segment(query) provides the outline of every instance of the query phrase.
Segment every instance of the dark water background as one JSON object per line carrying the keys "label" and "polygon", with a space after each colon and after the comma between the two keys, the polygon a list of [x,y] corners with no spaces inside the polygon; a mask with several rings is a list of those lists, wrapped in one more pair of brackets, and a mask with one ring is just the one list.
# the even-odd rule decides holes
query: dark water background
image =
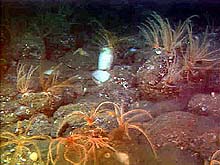
{"label": "dark water background", "polygon": [[[25,13],[30,15],[39,13],[47,9],[48,6],[54,5],[54,10],[56,10],[56,5],[67,4],[71,7],[72,11],[72,15],[78,16],[78,21],[82,22],[87,21],[88,17],[90,18],[94,17],[102,22],[108,27],[115,27],[118,23],[123,24],[130,25],[137,25],[141,22],[146,19],[146,15],[151,11],[155,11],[158,12],[165,17],[169,17],[169,19],[175,21],[182,20],[192,15],[199,15],[202,19],[198,21],[201,24],[210,24],[214,22],[216,26],[220,24],[220,17],[219,19],[220,11],[220,0],[181,0],[177,1],[173,0],[113,0],[105,1],[107,0],[88,0],[90,1],[82,0],[58,0],[48,0],[42,1],[38,0],[28,1],[18,1],[2,0],[1,5],[4,9],[4,6],[9,5],[11,9],[10,11],[12,15],[21,15]],[[2,9],[2,19],[5,16]]]}

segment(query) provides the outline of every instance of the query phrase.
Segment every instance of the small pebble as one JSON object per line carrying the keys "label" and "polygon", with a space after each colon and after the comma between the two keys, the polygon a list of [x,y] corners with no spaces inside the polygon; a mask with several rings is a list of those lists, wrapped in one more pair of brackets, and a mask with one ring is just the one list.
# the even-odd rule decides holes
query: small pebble
{"label": "small pebble", "polygon": [[29,157],[32,161],[37,161],[38,157],[38,154],[36,152],[32,152]]}

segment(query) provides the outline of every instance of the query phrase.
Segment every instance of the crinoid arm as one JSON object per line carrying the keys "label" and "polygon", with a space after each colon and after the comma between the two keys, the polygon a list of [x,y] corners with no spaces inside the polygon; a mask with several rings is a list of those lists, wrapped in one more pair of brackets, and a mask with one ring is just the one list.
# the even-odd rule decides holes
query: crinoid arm
{"label": "crinoid arm", "polygon": [[125,113],[121,114],[121,122],[123,122],[118,124],[124,126],[125,132],[125,133],[130,139],[129,130],[130,129],[135,129],[142,133],[145,137],[150,145],[152,150],[155,157],[156,159],[157,157],[157,155],[156,150],[149,137],[145,131],[139,126],[140,124],[140,122],[138,122],[139,119],[149,117],[147,118],[151,119],[153,118],[149,112],[145,110],[141,109],[134,109]]}
{"label": "crinoid arm", "polygon": [[146,44],[150,46],[152,48],[163,48],[167,53],[171,53],[181,46],[184,39],[186,38],[187,34],[187,27],[191,25],[191,19],[196,16],[194,15],[192,16],[187,19],[182,23],[180,22],[177,26],[173,28],[170,23],[168,19],[164,19],[159,15],[155,12],[153,12],[146,20],[145,22],[141,24],[138,28],[140,29],[142,35],[145,39],[146,40]]}
{"label": "crinoid arm", "polygon": [[12,134],[14,133],[6,132],[1,132],[0,134],[0,138],[8,140],[11,140],[16,138],[16,135]]}
{"label": "crinoid arm", "polygon": [[[49,149],[47,157],[47,165],[50,165],[51,162],[53,165],[57,164],[57,163],[63,156],[64,160],[74,165],[84,165],[88,158],[87,150],[86,150],[85,146],[77,142],[78,139],[79,141],[82,137],[81,135],[75,134],[68,137],[61,137],[51,140],[50,144],[49,145]],[[63,154],[62,156],[60,155]],[[55,149],[55,153],[54,151]]]}
{"label": "crinoid arm", "polygon": [[156,150],[154,146],[149,137],[149,135],[147,135],[147,134],[143,129],[136,125],[130,124],[126,127],[133,129],[135,129],[142,133],[147,140],[150,145],[152,150],[155,157],[156,158],[158,158],[158,156],[156,152]]}
{"label": "crinoid arm", "polygon": [[210,165],[220,165],[220,161],[215,160],[211,160]]}
{"label": "crinoid arm", "polygon": [[[10,154],[7,158],[10,159],[10,163],[13,165],[21,162],[23,157],[27,157],[31,152],[35,152],[37,155],[37,161],[39,164],[43,164],[43,160],[42,160],[40,148],[39,149],[38,142],[40,140],[51,140],[51,138],[49,136],[45,135],[36,135],[28,136],[27,134],[32,124],[33,120],[33,118],[26,127],[24,130],[21,120],[17,122],[17,127],[15,133],[7,132],[1,132],[0,135],[0,139],[1,141],[0,148],[6,149],[2,147],[13,148],[14,152]],[[31,161],[31,159],[27,159],[24,161]]]}
{"label": "crinoid arm", "polygon": [[[211,157],[210,165],[220,165],[220,150],[217,150]],[[218,157],[218,161],[217,159]]]}
{"label": "crinoid arm", "polygon": [[119,106],[115,103],[108,101],[104,101],[106,102],[102,102],[94,109],[90,110],[90,112],[86,113],[82,111],[74,111],[66,116],[59,126],[57,132],[56,131],[56,135],[58,138],[60,134],[64,125],[70,121],[76,116],[77,116],[81,119],[84,119],[86,121],[86,125],[91,126],[95,123],[95,120],[98,114],[101,113],[108,111],[110,111],[110,109],[101,109],[102,106],[109,104],[114,106],[115,110],[116,113],[117,111],[117,114],[121,112],[118,112]]}
{"label": "crinoid arm", "polygon": [[[65,148],[64,155],[64,159],[69,162],[73,164],[74,165],[85,165],[88,160],[87,150],[86,149],[84,145],[79,144],[75,144],[74,148],[68,149],[69,148]],[[71,157],[73,157],[77,160],[72,160],[74,159]],[[74,152],[74,157],[73,155]],[[69,152],[69,156],[68,154]]]}
{"label": "crinoid arm", "polygon": [[129,122],[134,122],[141,118],[145,117],[149,117],[147,118],[151,119],[153,118],[151,114],[146,110],[142,109],[134,109],[132,110],[127,112],[121,115],[121,117],[124,123],[125,119],[127,121],[125,122],[131,123]]}
{"label": "crinoid arm", "polygon": [[115,109],[116,117],[118,122],[119,128],[117,128],[126,134],[130,139],[129,130],[130,129],[135,129],[142,133],[145,137],[150,145],[152,150],[155,157],[156,159],[157,157],[157,155],[156,150],[149,137],[149,135],[138,125],[141,125],[140,121],[138,120],[148,117],[148,119],[152,119],[153,118],[150,113],[146,110],[140,109],[134,109],[127,112],[124,112],[122,108],[120,108],[117,104],[113,104]]}
{"label": "crinoid arm", "polygon": [[[62,142],[62,139],[64,138],[55,138],[57,139],[52,139],[49,145],[47,157],[47,165],[50,165],[50,161],[53,165],[55,165],[57,161],[59,158],[60,146]],[[53,150],[56,149],[56,156],[54,159],[53,154]],[[54,149],[53,146],[53,145],[55,145]]]}
{"label": "crinoid arm", "polygon": [[18,64],[17,69],[17,80],[16,85],[18,92],[22,93],[23,94],[27,92],[28,92],[31,82],[31,78],[33,74],[38,68],[39,67],[35,67],[35,68],[31,65],[29,69],[27,71],[25,68],[25,64]]}

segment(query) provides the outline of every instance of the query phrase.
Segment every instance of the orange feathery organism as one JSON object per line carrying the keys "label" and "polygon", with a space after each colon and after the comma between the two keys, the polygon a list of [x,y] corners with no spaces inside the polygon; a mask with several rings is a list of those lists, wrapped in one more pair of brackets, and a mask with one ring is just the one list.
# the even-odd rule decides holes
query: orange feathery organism
{"label": "orange feathery organism", "polygon": [[85,117],[84,119],[87,123],[87,125],[92,126],[94,123],[94,118],[92,117]]}
{"label": "orange feathery organism", "polygon": [[92,126],[95,122],[95,118],[97,115],[97,110],[93,108],[92,108],[88,115],[85,115],[84,119],[87,123],[88,126]]}

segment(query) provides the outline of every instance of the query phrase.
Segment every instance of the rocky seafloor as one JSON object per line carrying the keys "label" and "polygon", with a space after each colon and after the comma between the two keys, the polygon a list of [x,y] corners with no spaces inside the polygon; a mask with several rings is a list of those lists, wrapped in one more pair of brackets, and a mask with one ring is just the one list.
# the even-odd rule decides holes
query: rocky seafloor
{"label": "rocky seafloor", "polygon": [[[43,42],[48,44],[44,47],[37,36],[25,36],[22,41],[12,43],[12,47],[7,44],[3,45],[5,55],[0,62],[1,71],[0,94],[0,126],[1,130],[0,141],[1,165],[9,165],[13,164],[20,165],[57,164],[64,165],[75,164],[66,160],[71,157],[74,159],[83,155],[78,149],[65,144],[72,141],[69,137],[76,133],[95,138],[103,137],[109,140],[109,145],[103,147],[101,143],[94,147],[96,156],[92,156],[82,163],[86,164],[109,165],[113,164],[134,165],[209,165],[212,158],[216,160],[213,165],[217,165],[220,160],[220,154],[211,157],[216,151],[220,150],[220,67],[218,62],[211,68],[196,72],[195,81],[181,82],[176,86],[172,84],[164,85],[160,74],[163,74],[163,59],[154,61],[150,58],[155,55],[151,48],[145,46],[139,32],[133,32],[127,36],[127,41],[117,47],[117,54],[109,72],[111,77],[104,83],[97,82],[91,74],[97,69],[99,50],[91,42],[92,35],[83,31],[84,40],[82,41],[73,34],[62,33],[48,35]],[[135,116],[132,121],[139,126],[147,135],[137,129],[129,129],[129,137],[126,131],[117,130],[119,122],[115,110],[117,104],[125,113],[135,110],[145,112],[150,116]],[[34,68],[33,74],[29,80],[28,89],[23,94],[19,88],[26,86],[18,86],[18,67],[24,66],[27,73],[30,67]],[[215,27],[215,31],[208,32],[211,48],[220,48],[220,27]],[[107,113],[98,113],[93,116],[91,115],[102,102],[107,103],[98,110]],[[49,145],[52,143],[61,142],[57,150]],[[195,37],[200,38],[200,33],[196,32]],[[156,158],[152,151],[152,147],[156,152]],[[54,71],[56,71],[55,77],[51,76]],[[82,141],[79,146],[83,146]]]}

